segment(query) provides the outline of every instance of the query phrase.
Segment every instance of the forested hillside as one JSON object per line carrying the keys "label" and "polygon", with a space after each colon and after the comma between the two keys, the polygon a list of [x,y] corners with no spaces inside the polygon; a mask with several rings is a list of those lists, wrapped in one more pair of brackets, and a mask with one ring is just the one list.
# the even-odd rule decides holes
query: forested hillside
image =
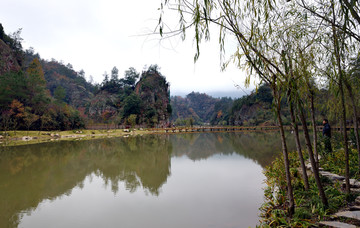
{"label": "forested hillside", "polygon": [[[177,125],[201,124],[220,125],[250,126],[267,124],[268,125],[275,125],[274,116],[272,110],[272,101],[273,97],[270,88],[266,85],[262,85],[256,90],[255,90],[250,94],[234,100],[231,98],[226,97],[220,98],[214,98],[204,93],[197,93],[193,92],[189,94],[184,98],[177,96],[171,97],[171,104],[173,109],[173,113],[170,119]],[[286,110],[282,113],[286,114]]]}
{"label": "forested hillside", "polygon": [[66,65],[53,59],[49,61],[42,59],[38,53],[34,53],[34,49],[23,50],[21,43],[20,30],[10,35],[6,34],[0,23],[0,129],[5,130],[29,129],[36,130],[63,130],[81,128],[94,124],[113,124],[113,126],[126,125],[165,126],[168,122],[171,111],[169,96],[170,89],[165,77],[161,75],[158,65],[151,66],[140,74],[133,68],[129,68],[122,79],[116,67],[112,68],[110,77],[105,71],[103,82],[99,84],[93,84],[85,79],[85,72],[81,69],[78,73],[73,69],[71,64]]}
{"label": "forested hillside", "polygon": [[265,84],[260,86],[257,90],[252,91],[252,93],[239,99],[235,100],[230,113],[228,121],[231,125],[241,126],[268,125],[275,125],[275,117],[272,110],[272,104],[273,98],[270,87]]}
{"label": "forested hillside", "polygon": [[145,71],[140,74],[134,68],[130,68],[125,73],[125,78],[119,78],[118,71],[116,67],[112,69],[110,77],[106,74],[103,81],[96,89],[94,96],[86,108],[85,113],[89,116],[92,121],[107,123],[123,124],[128,125],[133,125],[138,124],[151,127],[158,126],[164,126],[168,124],[170,113],[171,115],[170,99],[169,95],[170,91],[169,85],[164,76],[162,76],[157,65],[152,65]]}
{"label": "forested hillside", "polygon": [[1,25],[0,27],[0,58],[1,62],[0,67],[0,100],[1,126],[3,130],[14,129],[12,130],[21,129],[71,129],[84,127],[84,122],[79,112],[70,105],[52,96],[51,92],[48,88],[41,60],[36,55],[29,59],[30,53],[23,52],[21,44],[20,31],[9,36],[5,34]]}
{"label": "forested hillside", "polygon": [[193,92],[189,94],[184,98],[179,96],[175,96],[171,97],[171,105],[173,109],[173,113],[171,119],[176,125],[197,124],[209,123],[212,115],[214,111],[215,104],[218,100],[204,93],[197,93]]}
{"label": "forested hillside", "polygon": [[[249,126],[266,125],[277,125],[276,117],[273,111],[273,96],[270,88],[268,84],[263,84],[249,94],[235,100],[226,97],[220,98],[214,98],[204,93],[199,93],[193,92],[189,94],[184,98],[179,96],[171,96],[171,104],[173,111],[171,119],[175,125],[189,125],[193,124],[200,125],[204,124],[215,125]],[[335,123],[337,122],[335,113],[328,112],[327,102],[332,101],[328,99],[332,99],[327,90],[323,88],[315,91],[319,95],[316,103],[317,109],[315,115],[319,125],[324,117],[327,116]],[[287,106],[287,102],[284,98],[282,101],[282,110],[281,112],[284,124],[289,125],[291,124],[291,120],[289,110]]]}

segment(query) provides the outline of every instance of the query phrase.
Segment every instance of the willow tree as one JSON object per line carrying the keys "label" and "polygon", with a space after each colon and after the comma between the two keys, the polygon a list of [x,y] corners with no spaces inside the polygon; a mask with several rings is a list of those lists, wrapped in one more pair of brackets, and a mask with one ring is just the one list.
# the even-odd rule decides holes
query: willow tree
{"label": "willow tree", "polygon": [[348,139],[346,129],[346,108],[345,101],[346,99],[344,90],[347,89],[353,109],[354,126],[356,135],[356,142],[358,151],[359,169],[360,171],[360,150],[357,120],[358,119],[355,99],[349,77],[352,75],[346,72],[351,72],[350,65],[351,59],[357,59],[359,55],[360,33],[360,2],[356,0],[321,1],[305,0],[295,0],[297,6],[306,10],[310,16],[321,23],[327,31],[322,44],[329,56],[325,60],[323,66],[325,66],[324,72],[327,72],[329,84],[335,88],[337,94],[339,94],[338,99],[341,106],[341,121],[343,128],[343,139],[345,155],[345,161],[346,191],[350,193],[349,170],[349,162]]}
{"label": "willow tree", "polygon": [[[278,26],[276,30],[275,35],[272,39],[276,38],[281,40],[282,46],[281,57],[282,63],[286,77],[285,79],[286,97],[288,102],[291,120],[291,124],[294,132],[294,137],[299,158],[300,163],[302,170],[302,174],[305,190],[309,189],[309,183],[299,137],[299,130],[297,124],[297,118],[299,111],[304,109],[301,94],[311,94],[310,92],[308,83],[303,83],[303,81],[309,81],[309,74],[306,69],[301,71],[303,72],[299,74],[299,68],[304,69],[309,66],[305,66],[303,59],[299,58],[299,53],[313,49],[311,43],[313,43],[317,36],[308,36],[314,33],[313,30],[314,30],[305,17],[291,5],[288,10],[284,10],[281,20],[276,21]],[[311,150],[308,149],[309,154],[312,165],[324,204],[327,205],[327,200],[322,187],[320,180],[316,163],[316,160],[312,159],[314,156]],[[306,144],[311,148],[311,143],[309,140]],[[310,139],[309,135],[304,138]],[[292,20],[292,24],[288,22]],[[303,128],[307,128],[306,124]],[[299,31],[303,31],[300,34]]]}
{"label": "willow tree", "polygon": [[296,104],[299,102],[297,92],[297,82],[294,80],[292,66],[292,61],[290,58],[286,59],[285,55],[284,57],[284,62],[285,64],[289,64],[288,69],[289,69],[287,73],[291,75],[287,81],[287,94],[286,94],[289,107],[292,128],[294,132],[294,137],[296,145],[296,147],[302,171],[302,176],[304,184],[305,190],[309,190],[310,188],[306,167],[304,159],[302,152],[302,149],[300,141],[298,123],[297,125]]}
{"label": "willow tree", "polygon": [[[288,15],[286,6],[277,6],[274,1],[256,1],[222,0],[213,1],[205,0],[200,1],[196,0],[191,1],[185,0],[174,1],[166,0],[161,5],[161,13],[158,28],[160,34],[164,37],[172,36],[175,34],[181,34],[184,40],[185,36],[189,29],[194,29],[194,38],[196,45],[195,61],[199,58],[200,52],[200,42],[210,40],[210,26],[215,25],[219,27],[219,33],[220,53],[224,54],[225,50],[226,38],[230,36],[236,39],[237,45],[237,49],[233,55],[231,60],[235,61],[238,67],[247,69],[249,73],[249,77],[255,75],[259,77],[260,81],[269,83],[274,96],[275,109],[280,131],[287,186],[287,192],[289,204],[289,215],[291,216],[294,211],[295,204],[294,202],[288,154],[281,114],[281,105],[282,95],[289,75],[282,60],[283,58],[282,50],[287,50],[286,44],[282,40],[277,38],[275,31],[277,31],[276,24],[281,17]],[[174,11],[178,12],[179,18],[179,27],[175,30],[165,30],[169,27],[164,23],[165,10]],[[319,177],[317,172],[316,179],[324,205],[327,205],[327,200],[323,191]],[[230,60],[222,66],[226,67]],[[312,163],[314,171],[317,167]],[[248,83],[251,78],[247,78]]]}
{"label": "willow tree", "polygon": [[302,75],[306,77],[304,77],[306,84],[306,86],[308,90],[308,96],[310,107],[311,114],[311,118],[313,134],[313,145],[314,155],[317,166],[319,165],[319,156],[317,148],[318,148],[317,129],[317,125],[315,115],[315,107],[314,103],[315,97],[316,96],[315,93],[316,89],[314,79],[310,76],[309,71],[307,71],[304,63],[303,65],[304,67],[303,68],[304,70]]}
{"label": "willow tree", "polygon": [[[340,6],[341,10],[334,11],[336,4],[332,2],[333,17],[332,24],[332,28],[334,40],[333,41],[336,59],[338,69],[340,69],[342,64],[345,72],[341,75],[343,83],[348,93],[348,96],[351,102],[352,110],[353,114],[354,130],[358,155],[358,169],[360,172],[360,143],[358,127],[358,122],[357,105],[356,96],[354,90],[356,91],[356,84],[358,87],[358,80],[356,72],[356,65],[359,59],[359,55],[360,41],[356,42],[353,38],[353,35],[346,32],[346,28],[356,29],[354,33],[360,34],[359,30],[360,22],[360,14],[359,5],[358,1],[353,1],[349,2],[345,0],[340,1]],[[343,25],[341,30],[336,28],[335,24],[337,18],[341,18],[340,19]],[[340,34],[342,38],[335,41],[335,37],[338,37]],[[355,63],[354,65],[351,62]]]}
{"label": "willow tree", "polygon": [[[298,115],[303,127],[303,131],[305,138],[305,143],[308,151],[309,157],[314,175],[319,191],[319,193],[325,206],[328,204],[327,199],[324,192],[319,176],[319,167],[316,159],[317,154],[314,155],[313,148],[311,144],[310,136],[306,118],[305,109],[305,104],[301,98],[300,94],[303,92],[300,88],[297,92],[298,99],[296,103],[298,110]],[[299,88],[301,84],[305,84],[307,83],[302,83],[304,80],[303,76],[308,74],[307,68],[309,63],[307,60],[311,59],[308,57],[307,58],[303,56],[302,52],[298,52],[298,64],[294,67],[293,72],[294,75],[293,78],[297,78],[297,88]],[[312,116],[313,119],[314,111],[313,100],[310,99],[310,104]],[[308,86],[310,85],[305,85],[305,88],[301,88],[306,91],[309,91]],[[317,145],[314,143],[314,147]],[[314,126],[314,122],[312,120],[313,124]],[[316,132],[313,133],[316,134]],[[306,76],[305,79],[306,81]]]}
{"label": "willow tree", "polygon": [[[360,32],[358,27],[360,24],[360,2],[357,0],[350,0],[350,2],[347,0],[330,1],[314,0],[294,0],[297,6],[306,10],[310,14],[308,15],[318,19],[322,24],[327,25],[331,25],[342,32],[348,34],[350,37],[360,43]],[[340,14],[338,14],[334,20],[332,14],[329,10],[330,9],[332,4]],[[348,25],[349,26],[344,26],[344,23]]]}
{"label": "willow tree", "polygon": [[[280,27],[284,27],[284,29],[277,29],[277,37],[283,38],[284,65],[286,72],[286,76],[289,83],[287,86],[288,91],[288,97],[291,115],[292,109],[296,110],[298,116],[301,121],[305,138],[306,146],[317,186],[319,191],[320,196],[324,206],[328,205],[326,196],[320,180],[318,166],[316,146],[317,144],[316,137],[312,146],[308,129],[305,110],[306,105],[310,107],[312,121],[314,129],[314,135],[316,136],[316,127],[314,101],[315,95],[314,93],[316,85],[315,81],[318,74],[315,65],[317,54],[317,43],[319,38],[320,28],[315,21],[309,19],[305,13],[297,8],[296,4],[288,3],[287,9],[283,9],[282,24]],[[303,167],[302,156],[298,150],[300,162]],[[295,115],[292,118],[292,124],[296,126]],[[295,132],[295,139],[298,141],[297,137]],[[305,182],[306,176],[303,174]]]}
{"label": "willow tree", "polygon": [[[358,76],[357,72],[359,68],[358,67],[360,50],[360,40],[354,38],[354,35],[349,33],[345,31],[343,32],[345,40],[343,41],[344,45],[341,45],[342,49],[346,51],[345,55],[341,55],[343,61],[347,66],[346,72],[344,80],[344,84],[348,92],[348,95],[350,99],[353,113],[354,130],[358,155],[358,169],[360,173],[360,144],[358,124],[358,117],[356,96],[354,90],[354,85],[358,85]],[[350,2],[347,0],[340,0],[340,5],[341,9],[339,17],[342,18],[343,26],[343,30],[349,29],[353,30],[356,35],[360,36],[360,5],[359,1],[351,0]],[[355,64],[347,64],[352,61]],[[351,53],[349,56],[349,50]]]}
{"label": "willow tree", "polygon": [[[278,24],[276,37],[283,40],[282,52],[283,64],[285,69],[287,85],[287,95],[292,121],[294,128],[296,142],[299,144],[296,128],[296,120],[293,112],[295,108],[303,126],[303,130],[305,137],[306,146],[309,156],[314,175],[319,191],[320,196],[324,205],[327,206],[328,202],[320,180],[317,162],[317,153],[313,148],[310,139],[309,131],[307,125],[305,106],[309,103],[313,123],[313,127],[316,127],[315,121],[314,92],[316,86],[315,79],[319,73],[317,69],[315,59],[318,58],[318,51],[317,44],[319,40],[318,34],[321,32],[319,25],[314,20],[309,20],[305,13],[298,10],[295,4],[290,3],[287,11],[283,12],[282,20]],[[303,168],[302,155],[298,148],[299,158]],[[303,174],[304,184],[307,176]],[[316,140],[313,145],[316,149]],[[280,27],[286,29],[278,29]],[[305,101],[309,98],[309,102]]]}

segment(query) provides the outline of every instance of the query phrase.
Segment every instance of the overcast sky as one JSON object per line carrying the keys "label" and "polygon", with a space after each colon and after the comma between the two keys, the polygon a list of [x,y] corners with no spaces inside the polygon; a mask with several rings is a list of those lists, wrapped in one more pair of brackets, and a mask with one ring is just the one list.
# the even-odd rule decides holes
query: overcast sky
{"label": "overcast sky", "polygon": [[[206,92],[216,96],[224,95],[241,97],[244,93],[238,89],[233,84],[238,84],[244,89],[245,74],[231,65],[225,72],[221,72],[220,67],[219,47],[217,41],[219,37],[213,36],[210,43],[204,43],[201,47],[200,59],[195,64],[193,60],[195,48],[191,35],[187,36],[187,40],[183,43],[179,37],[160,42],[160,36],[149,36],[143,35],[152,32],[157,24],[160,13],[158,9],[162,0],[146,0],[128,1],[106,0],[6,0],[0,6],[0,23],[2,23],[6,33],[11,33],[22,27],[23,48],[33,47],[43,59],[54,59],[72,64],[75,71],[84,70],[88,79],[91,74],[96,82],[101,82],[105,71],[109,73],[115,65],[119,70],[120,76],[130,67],[134,67],[138,72],[142,71],[145,65],[156,64],[160,66],[160,71],[171,84],[171,95],[184,95],[193,91],[200,92]],[[228,46],[236,46],[230,40]]]}

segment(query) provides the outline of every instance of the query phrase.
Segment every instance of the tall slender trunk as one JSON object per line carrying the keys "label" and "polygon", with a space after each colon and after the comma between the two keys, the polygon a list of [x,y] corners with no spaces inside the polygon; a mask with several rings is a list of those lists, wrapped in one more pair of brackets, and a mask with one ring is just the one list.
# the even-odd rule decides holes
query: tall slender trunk
{"label": "tall slender trunk", "polygon": [[296,122],[296,118],[294,112],[293,102],[291,101],[289,101],[290,112],[292,127],[294,131],[294,136],[296,144],[296,146],[300,162],[302,171],[302,175],[304,184],[305,190],[309,190],[310,187],[309,186],[308,175],[307,175],[305,163],[302,152],[301,145],[299,137],[299,131],[298,126]]}
{"label": "tall slender trunk", "polygon": [[346,118],[345,100],[343,88],[342,77],[340,77],[339,84],[340,94],[341,98],[342,116],[341,121],[343,126],[342,130],[344,147],[345,155],[345,173],[346,193],[349,194],[350,194],[350,181],[349,162],[349,158],[348,141],[347,132],[346,127],[347,129]]}
{"label": "tall slender trunk", "polygon": [[320,179],[318,166],[316,165],[316,161],[315,161],[313,152],[310,138],[309,133],[306,122],[306,117],[305,117],[303,108],[301,104],[299,104],[299,116],[303,126],[303,130],[305,138],[306,146],[309,154],[311,166],[313,171],[314,176],[319,192],[322,202],[326,208],[327,206],[328,208],[328,201],[321,183]]}
{"label": "tall slender trunk", "polygon": [[313,127],[313,144],[315,160],[316,162],[318,168],[319,166],[319,162],[317,146],[318,145],[317,138],[317,132],[315,116],[314,98],[314,93],[312,90],[310,93],[310,103],[311,115],[311,119]]}
{"label": "tall slender trunk", "polygon": [[352,89],[351,85],[345,80],[344,83],[349,93],[349,96],[352,104],[353,110],[354,131],[355,134],[356,144],[358,155],[358,169],[360,172],[360,142],[359,137],[358,122],[358,118],[356,104],[354,95]]}
{"label": "tall slender trunk", "polygon": [[288,213],[291,218],[295,211],[295,203],[293,193],[293,188],[291,182],[290,163],[289,161],[287,148],[285,134],[281,116],[281,104],[277,90],[275,83],[275,76],[273,76],[273,82],[272,89],[276,104],[276,112],[280,130],[282,146],[282,150],[284,162],[286,178],[287,186],[287,192],[289,204]]}
{"label": "tall slender trunk", "polygon": [[286,72],[289,77],[290,81],[288,87],[287,95],[288,99],[290,112],[292,128],[293,128],[295,141],[298,154],[301,166],[303,179],[305,190],[309,190],[310,189],[309,185],[308,176],[306,170],[305,162],[303,157],[301,145],[299,137],[299,131],[296,119],[294,108],[294,98],[293,91],[297,92],[297,85],[294,79],[294,74],[292,60],[289,55],[288,57],[288,61],[286,61],[286,56],[284,51],[283,53],[283,61],[285,66]]}
{"label": "tall slender trunk", "polygon": [[[309,73],[305,70],[306,68],[304,65],[304,74],[306,82],[306,85],[308,90],[310,103],[311,119],[313,131],[313,150],[315,158],[316,163],[319,168],[319,159],[317,147],[318,147],[317,136],[317,132],[315,114],[315,109],[314,105],[315,91],[314,85],[311,84],[309,78]],[[302,58],[303,58],[301,51],[300,53]]]}
{"label": "tall slender trunk", "polygon": [[284,159],[284,162],[286,174],[287,185],[288,193],[287,191],[289,203],[289,215],[291,218],[294,213],[295,209],[295,204],[293,194],[293,190],[291,182],[290,166],[289,161],[287,148],[285,134],[281,116],[281,113],[278,107],[277,109],[277,113],[279,124],[280,131],[282,144],[282,151]]}
{"label": "tall slender trunk", "polygon": [[[338,72],[338,80],[340,93],[341,105],[341,109],[342,116],[341,121],[343,126],[342,130],[345,155],[345,173],[346,193],[350,195],[350,182],[349,163],[349,159],[348,140],[346,128],[346,113],[345,100],[343,84],[344,80],[343,69],[342,71],[340,52],[340,46],[335,26],[335,18],[333,20],[332,28],[333,36],[334,52],[336,60],[336,65]],[[333,18],[334,16],[335,17],[335,15],[334,2],[332,1]]]}

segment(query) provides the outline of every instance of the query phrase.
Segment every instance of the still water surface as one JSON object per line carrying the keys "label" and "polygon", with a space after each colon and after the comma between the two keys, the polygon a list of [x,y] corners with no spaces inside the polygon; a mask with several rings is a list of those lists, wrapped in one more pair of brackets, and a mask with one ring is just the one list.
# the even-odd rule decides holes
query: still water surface
{"label": "still water surface", "polygon": [[264,166],[268,165],[280,151],[280,144],[277,133],[204,133],[200,134],[152,135],[124,138],[115,138],[86,141],[47,143],[24,146],[0,148],[0,227],[23,227],[27,228],[48,227],[145,227],[151,228],[188,227],[255,227],[258,222],[258,209],[263,201],[264,176],[262,173]]}

